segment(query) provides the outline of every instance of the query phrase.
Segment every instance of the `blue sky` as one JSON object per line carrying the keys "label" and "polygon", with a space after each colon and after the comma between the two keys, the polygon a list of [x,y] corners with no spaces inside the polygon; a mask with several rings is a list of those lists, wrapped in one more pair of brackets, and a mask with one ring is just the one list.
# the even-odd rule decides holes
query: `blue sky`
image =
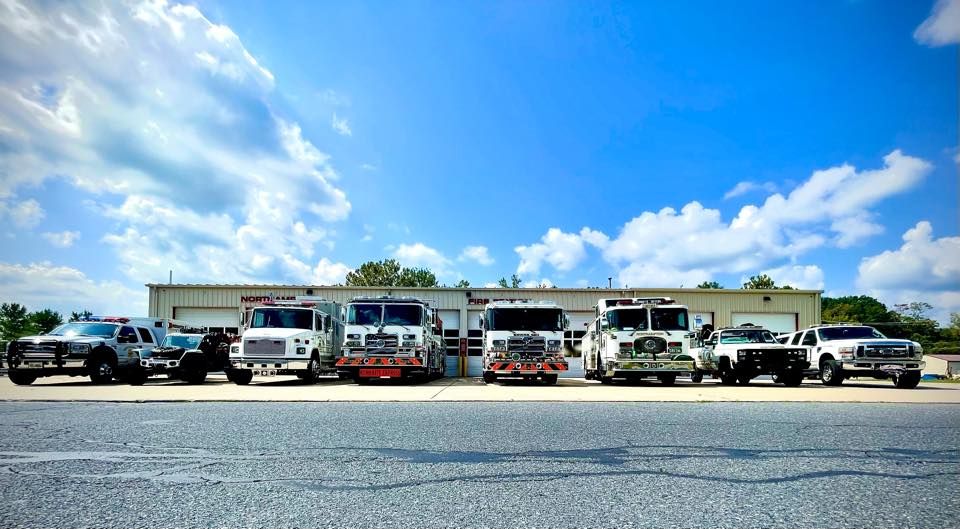
{"label": "blue sky", "polygon": [[833,294],[868,293],[890,303],[924,300],[936,305],[938,318],[960,309],[960,237],[958,233],[957,43],[960,38],[960,1],[920,2],[549,3],[339,2],[201,2],[194,4],[132,1],[85,6],[11,1],[0,10],[0,219],[0,297],[32,306],[146,312],[144,283],[166,281],[168,269],[181,282],[334,283],[365,260],[395,257],[410,266],[430,266],[447,285],[464,277],[477,287],[517,272],[529,285],[596,286],[691,286],[708,279],[735,288],[746,277],[763,271],[783,283]]}

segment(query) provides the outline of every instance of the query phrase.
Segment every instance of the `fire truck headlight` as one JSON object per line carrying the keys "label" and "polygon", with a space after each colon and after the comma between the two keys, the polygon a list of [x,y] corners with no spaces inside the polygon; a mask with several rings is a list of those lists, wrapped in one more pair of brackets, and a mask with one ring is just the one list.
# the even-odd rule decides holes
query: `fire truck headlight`
{"label": "fire truck headlight", "polygon": [[360,339],[360,335],[358,334],[348,334],[347,337],[347,339],[352,340],[358,340]]}
{"label": "fire truck headlight", "polygon": [[416,346],[416,342],[414,341],[406,341],[402,342],[402,344],[403,347],[414,347]]}
{"label": "fire truck headlight", "polygon": [[296,354],[301,355],[307,354],[306,353],[306,348],[304,347],[297,347],[296,350]]}
{"label": "fire truck headlight", "polygon": [[492,350],[495,351],[506,351],[507,349],[505,340],[493,340],[492,345]]}
{"label": "fire truck headlight", "polygon": [[239,355],[240,353],[240,346],[238,345],[232,345],[230,348],[230,355]]}
{"label": "fire truck headlight", "polygon": [[416,335],[412,334],[404,334],[402,338],[404,339],[402,340],[414,340],[416,339]]}
{"label": "fire truck headlight", "polygon": [[345,341],[344,346],[349,348],[352,347],[361,347],[361,342],[358,340],[353,340],[349,341]]}

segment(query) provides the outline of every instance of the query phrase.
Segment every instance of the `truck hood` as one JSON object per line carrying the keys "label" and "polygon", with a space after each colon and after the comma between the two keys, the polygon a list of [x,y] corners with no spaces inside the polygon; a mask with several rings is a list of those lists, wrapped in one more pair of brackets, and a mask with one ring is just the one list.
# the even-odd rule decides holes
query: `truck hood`
{"label": "truck hood", "polygon": [[254,339],[267,338],[276,338],[287,339],[302,335],[310,334],[312,331],[301,329],[277,328],[257,328],[255,329],[249,329],[243,333],[242,337],[244,340],[250,338]]}
{"label": "truck hood", "polygon": [[46,335],[39,335],[37,336],[28,336],[20,338],[16,341],[31,342],[48,342],[52,341],[66,343],[78,343],[99,344],[99,343],[112,340],[112,338],[107,338],[95,336],[86,336],[82,335],[72,336]]}
{"label": "truck hood", "polygon": [[[783,344],[755,343],[738,343],[734,344],[719,344],[713,348],[717,349],[789,349],[791,348]],[[793,347],[791,349],[795,349],[798,347]]]}
{"label": "truck hood", "polygon": [[910,340],[902,339],[872,338],[865,338],[861,339],[833,340],[822,343],[825,345],[848,346],[865,345],[915,345],[913,346],[920,345]]}

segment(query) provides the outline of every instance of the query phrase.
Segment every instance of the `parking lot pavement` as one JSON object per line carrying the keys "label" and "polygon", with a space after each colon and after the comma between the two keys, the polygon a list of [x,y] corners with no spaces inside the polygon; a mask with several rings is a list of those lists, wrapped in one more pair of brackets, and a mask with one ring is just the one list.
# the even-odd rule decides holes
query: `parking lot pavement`
{"label": "parking lot pavement", "polygon": [[680,379],[673,387],[665,387],[654,381],[643,383],[606,385],[581,379],[561,379],[557,386],[546,386],[539,383],[506,382],[488,385],[475,378],[445,378],[427,383],[409,384],[392,381],[378,381],[364,385],[330,378],[313,385],[305,385],[293,377],[258,378],[250,386],[238,386],[227,381],[223,375],[211,375],[205,384],[193,386],[163,378],[151,379],[145,386],[131,386],[121,383],[98,386],[92,385],[87,378],[55,377],[42,378],[30,386],[15,386],[5,377],[0,377],[0,401],[106,401],[127,402],[152,401],[508,401],[630,402],[634,401],[765,402],[873,402],[896,403],[945,403],[960,404],[960,384],[924,383],[914,390],[895,389],[890,381],[851,380],[838,387],[823,386],[819,381],[807,381],[799,388],[788,388],[773,384],[768,380],[756,380],[748,386],[723,386],[709,378],[699,385]]}

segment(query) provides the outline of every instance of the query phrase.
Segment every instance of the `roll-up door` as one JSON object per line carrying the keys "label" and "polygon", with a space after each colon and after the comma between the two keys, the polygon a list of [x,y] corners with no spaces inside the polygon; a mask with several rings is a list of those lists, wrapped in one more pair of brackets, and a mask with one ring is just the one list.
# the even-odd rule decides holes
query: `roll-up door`
{"label": "roll-up door", "polygon": [[446,346],[447,359],[446,364],[446,376],[454,377],[458,376],[458,362],[459,348],[460,326],[460,310],[439,310],[439,316],[443,324],[443,329],[444,339]]}
{"label": "roll-up door", "polygon": [[747,324],[751,324],[764,327],[774,333],[779,333],[792,332],[797,330],[797,313],[732,313],[732,325],[737,326]]}
{"label": "roll-up door", "polygon": [[586,328],[585,324],[592,322],[595,316],[595,311],[572,311],[567,313],[570,324],[564,335],[564,354],[568,363],[569,370],[563,373],[560,377],[567,378],[578,378],[584,376],[581,351],[582,339],[586,332]]}
{"label": "roll-up door", "polygon": [[467,333],[468,341],[468,353],[467,376],[474,377],[482,376],[482,360],[483,348],[482,331],[480,328],[480,318],[483,311],[468,311]]}
{"label": "roll-up door", "polygon": [[703,325],[713,325],[713,312],[696,311],[692,310],[689,313],[695,330],[696,329],[700,329]]}
{"label": "roll-up door", "polygon": [[207,308],[185,307],[174,307],[174,319],[198,326],[209,327],[213,330],[225,330],[228,332],[237,332],[239,321],[239,309],[235,307],[231,308]]}

